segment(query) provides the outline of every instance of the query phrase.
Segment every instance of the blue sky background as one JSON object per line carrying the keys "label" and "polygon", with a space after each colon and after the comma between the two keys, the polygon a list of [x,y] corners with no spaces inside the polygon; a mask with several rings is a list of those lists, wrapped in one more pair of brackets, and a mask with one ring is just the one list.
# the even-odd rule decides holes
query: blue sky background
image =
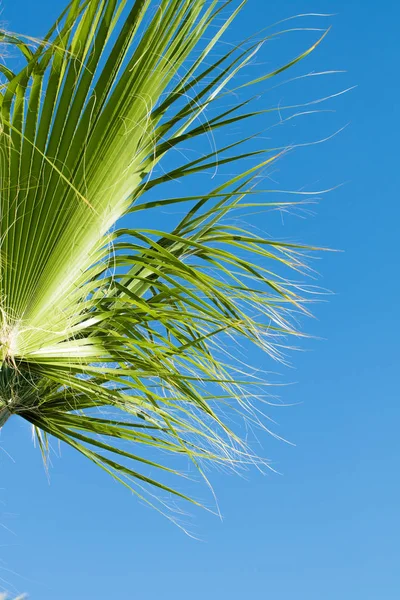
{"label": "blue sky background", "polygon": [[[293,369],[267,365],[281,373],[281,380],[297,384],[280,390],[282,399],[297,406],[272,410],[276,431],[297,446],[263,437],[263,451],[281,474],[249,472],[245,479],[217,472],[210,475],[223,515],[223,522],[205,512],[196,512],[190,530],[203,541],[195,541],[138,501],[81,457],[63,447],[61,459],[54,458],[49,486],[38,450],[33,450],[28,426],[14,417],[7,425],[0,437],[0,589],[29,593],[31,600],[108,599],[113,598],[183,600],[266,598],[276,600],[396,600],[400,594],[399,504],[400,498],[399,465],[400,452],[398,386],[398,253],[399,207],[398,126],[394,110],[400,91],[398,72],[400,49],[398,38],[398,2],[303,0],[270,3],[265,0],[251,0],[227,36],[236,41],[259,28],[296,13],[317,12],[338,13],[332,18],[311,21],[319,26],[334,25],[318,51],[291,74],[343,68],[348,72],[328,79],[302,81],[275,90],[264,98],[266,105],[312,99],[357,84],[357,89],[328,103],[337,112],[303,118],[267,132],[274,141],[312,141],[327,136],[348,123],[346,130],[324,144],[301,149],[281,162],[273,175],[278,187],[309,190],[347,184],[324,197],[308,218],[286,217],[283,223],[275,217],[261,225],[276,235],[345,250],[327,255],[318,263],[319,283],[337,294],[313,308],[316,318],[305,323],[309,332],[324,339],[305,342],[306,351],[292,356]],[[3,0],[1,20],[12,30],[41,36],[65,4],[62,0]],[[294,35],[263,50],[262,59],[267,65],[282,53],[295,54],[300,38]],[[265,71],[265,63],[252,67],[254,77]]]}

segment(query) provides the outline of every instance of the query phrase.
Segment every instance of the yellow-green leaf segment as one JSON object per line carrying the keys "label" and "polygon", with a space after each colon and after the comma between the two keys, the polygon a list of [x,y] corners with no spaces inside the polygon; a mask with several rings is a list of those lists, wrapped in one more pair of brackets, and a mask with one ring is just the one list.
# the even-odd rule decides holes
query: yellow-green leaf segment
{"label": "yellow-green leaf segment", "polygon": [[[256,177],[283,152],[279,149],[240,149],[244,139],[215,149],[197,159],[183,158],[171,171],[156,168],[165,155],[219,129],[242,124],[271,109],[248,110],[249,99],[237,101],[235,78],[253,59],[263,40],[258,36],[237,47],[218,43],[245,3],[202,0],[72,0],[44,39],[37,41],[2,31],[0,41],[20,52],[25,65],[15,73],[1,63],[0,126],[0,354],[0,428],[12,414],[31,422],[44,455],[47,451],[48,434],[64,441],[140,494],[147,484],[181,495],[180,490],[165,483],[162,472],[183,473],[172,455],[186,455],[201,471],[204,460],[238,465],[254,458],[232,430],[230,415],[242,414],[252,423],[259,421],[251,407],[257,396],[243,367],[233,360],[227,343],[254,343],[275,358],[285,336],[296,334],[290,313],[302,307],[302,299],[287,273],[301,270],[304,248],[255,235],[226,217],[243,209],[285,205],[255,189]],[[229,163],[235,174],[214,188],[210,177],[208,192],[170,198],[167,183]],[[175,204],[185,214],[171,230],[161,231],[151,223],[159,208]],[[297,63],[312,51],[316,43],[299,56],[254,81],[246,80],[246,86],[268,79]],[[137,227],[136,220],[145,211],[148,228]]]}

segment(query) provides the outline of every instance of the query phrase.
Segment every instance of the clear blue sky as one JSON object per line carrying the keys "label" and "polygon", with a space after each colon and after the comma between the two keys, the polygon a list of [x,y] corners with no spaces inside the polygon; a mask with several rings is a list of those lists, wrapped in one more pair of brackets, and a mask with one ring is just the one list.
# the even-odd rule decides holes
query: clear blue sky
{"label": "clear blue sky", "polygon": [[[61,459],[54,458],[49,486],[38,450],[33,449],[26,424],[15,418],[8,423],[0,438],[0,588],[27,593],[32,600],[113,599],[213,600],[255,598],[279,600],[398,600],[400,593],[399,504],[400,415],[398,375],[398,309],[400,289],[398,270],[399,193],[398,130],[394,107],[400,94],[398,26],[400,11],[397,1],[301,0],[271,3],[264,0],[251,0],[229,35],[234,40],[288,15],[309,12],[335,12],[336,16],[318,23],[334,27],[316,54],[298,68],[294,75],[316,70],[345,69],[349,72],[333,79],[299,83],[275,90],[265,103],[309,99],[353,85],[358,88],[328,105],[337,112],[304,118],[268,133],[274,140],[286,135],[298,142],[321,139],[349,122],[349,127],[326,144],[305,148],[280,163],[275,179],[284,187],[314,189],[347,183],[323,199],[306,220],[293,217],[271,223],[272,233],[345,250],[340,254],[326,254],[319,263],[320,283],[337,294],[314,308],[316,319],[306,323],[309,332],[324,339],[305,343],[306,352],[293,355],[294,369],[271,367],[282,372],[282,380],[298,382],[280,391],[284,401],[298,405],[273,411],[277,432],[297,445],[293,447],[265,436],[262,447],[281,475],[248,473],[245,479],[216,472],[210,475],[224,516],[223,522],[205,512],[197,512],[190,528],[203,541],[192,540],[158,514],[145,507],[86,460],[63,447]],[[64,5],[64,0],[3,0],[1,17],[9,29],[41,36]],[[289,54],[299,39],[288,37],[284,43],[269,46],[262,56],[266,62],[284,47]],[[252,70],[261,74],[262,64]]]}

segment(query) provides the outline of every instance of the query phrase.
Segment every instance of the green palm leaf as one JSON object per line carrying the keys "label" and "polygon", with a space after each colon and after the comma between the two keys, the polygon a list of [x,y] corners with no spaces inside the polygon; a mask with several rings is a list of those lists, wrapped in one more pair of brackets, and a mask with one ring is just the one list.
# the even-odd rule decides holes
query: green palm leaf
{"label": "green palm leaf", "polygon": [[[186,498],[169,484],[169,473],[182,474],[178,457],[186,456],[202,471],[204,461],[238,465],[255,459],[228,424],[227,412],[242,414],[251,424],[260,421],[250,406],[262,383],[246,374],[238,362],[221,353],[221,347],[239,340],[257,345],[273,358],[280,358],[285,336],[297,334],[291,313],[304,309],[301,294],[285,271],[304,271],[304,247],[259,237],[226,221],[226,216],[254,206],[279,207],[286,202],[258,202],[254,185],[261,171],[282,155],[282,149],[248,149],[244,139],[158,174],[155,167],[165,155],[182,144],[261,114],[247,109],[248,99],[232,108],[218,108],[236,74],[250,62],[261,44],[251,39],[212,61],[212,51],[243,5],[213,0],[162,0],[156,8],[151,0],[73,0],[43,40],[35,44],[3,31],[2,41],[19,49],[26,64],[17,74],[2,66],[4,80],[0,100],[1,237],[0,322],[0,428],[13,413],[32,423],[44,456],[48,451],[48,434],[70,445],[139,494],[149,485]],[[237,174],[203,195],[168,198],[159,186],[229,163],[236,164]],[[170,231],[136,227],[136,213],[145,211],[151,224],[154,209],[178,203],[188,207],[184,218]],[[307,56],[316,44],[288,63],[246,85],[269,79]],[[217,107],[216,116],[198,124],[211,105]],[[131,228],[114,225],[128,213]],[[237,165],[250,158],[253,166],[242,171]]]}

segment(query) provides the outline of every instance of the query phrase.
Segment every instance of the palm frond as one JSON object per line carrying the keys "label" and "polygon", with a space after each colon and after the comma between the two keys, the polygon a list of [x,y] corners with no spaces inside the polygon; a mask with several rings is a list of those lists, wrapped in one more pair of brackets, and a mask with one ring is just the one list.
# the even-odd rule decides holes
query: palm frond
{"label": "palm frond", "polygon": [[[313,249],[261,237],[227,221],[226,217],[254,207],[284,208],[297,202],[257,201],[261,191],[255,187],[261,172],[283,155],[285,148],[248,149],[249,137],[211,151],[208,155],[156,172],[161,159],[182,145],[272,110],[248,110],[249,98],[229,108],[218,103],[227,95],[232,81],[253,59],[264,40],[250,39],[215,59],[212,52],[245,3],[194,0],[73,0],[42,41],[36,42],[3,31],[1,41],[19,50],[25,64],[17,74],[2,66],[3,82],[0,97],[1,240],[0,343],[2,365],[0,373],[0,428],[13,413],[31,422],[45,456],[50,435],[70,445],[141,496],[146,485],[187,498],[170,483],[169,473],[183,474],[178,457],[188,457],[201,471],[204,460],[230,465],[256,460],[228,423],[227,412],[243,414],[250,423],[260,421],[251,406],[264,382],[252,377],[224,348],[241,342],[255,344],[276,360],[287,337],[299,335],[292,314],[305,310],[302,290],[291,281],[289,271],[305,273],[304,254]],[[169,182],[201,174],[224,164],[234,164],[237,174],[205,193],[172,198],[164,195]],[[185,216],[170,230],[137,226],[137,213],[145,211],[153,223],[153,210],[178,203],[188,207]],[[245,85],[258,83],[277,75],[309,55],[326,33],[297,57]],[[252,166],[243,169],[243,160],[250,159]],[[212,105],[214,116],[204,119]]]}

